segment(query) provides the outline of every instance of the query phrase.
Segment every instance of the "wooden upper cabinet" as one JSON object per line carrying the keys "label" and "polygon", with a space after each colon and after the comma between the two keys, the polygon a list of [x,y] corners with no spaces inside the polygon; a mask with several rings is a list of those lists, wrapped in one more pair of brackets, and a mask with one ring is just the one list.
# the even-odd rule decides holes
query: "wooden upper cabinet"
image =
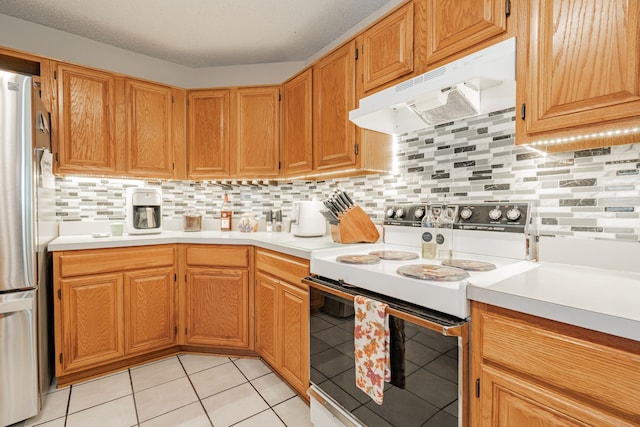
{"label": "wooden upper cabinet", "polygon": [[352,41],[319,60],[314,67],[314,119],[313,128],[314,150],[314,169],[319,171],[335,168],[342,168],[355,165],[356,161],[356,127],[348,118],[349,111],[353,110],[356,106],[355,79],[355,56],[356,42]]}
{"label": "wooden upper cabinet", "polygon": [[549,0],[542,2],[526,2],[522,12],[528,16],[527,25],[522,26],[519,41],[526,41],[518,46],[518,96],[525,110],[525,119],[518,118],[517,142],[521,143],[562,136],[572,136],[598,131],[622,128],[638,121],[640,114],[640,45],[639,0],[592,1],[588,0]]}
{"label": "wooden upper cabinet", "polygon": [[292,174],[312,171],[313,164],[313,69],[307,69],[284,84],[282,89],[281,124],[282,165],[285,176]]}
{"label": "wooden upper cabinet", "polygon": [[172,92],[170,87],[132,79],[127,79],[125,85],[125,95],[127,110],[127,128],[126,151],[128,155],[127,164],[127,174],[134,176],[169,178],[174,177],[174,154],[172,128]]}
{"label": "wooden upper cabinet", "polygon": [[187,140],[188,162],[188,177],[194,179],[224,177],[228,177],[230,173],[230,91],[225,89],[219,90],[200,90],[190,91],[188,95],[188,136]]}
{"label": "wooden upper cabinet", "polygon": [[58,63],[55,68],[56,72],[58,104],[57,108],[58,114],[57,120],[58,130],[57,152],[58,156],[57,169],[58,173],[113,173],[116,169],[115,142],[115,79],[111,74],[66,64]]}
{"label": "wooden upper cabinet", "polygon": [[452,55],[460,53],[473,46],[507,32],[506,19],[506,0],[427,0],[427,18],[428,22],[426,27],[428,32],[426,55],[428,64],[434,63]]}
{"label": "wooden upper cabinet", "polygon": [[233,118],[235,133],[235,147],[233,157],[233,175],[245,178],[276,177],[279,173],[279,86],[274,86],[239,88],[234,91],[234,101],[235,105]]}
{"label": "wooden upper cabinet", "polygon": [[359,49],[361,53],[363,91],[367,92],[395,79],[412,72],[414,68],[413,60],[414,20],[414,4],[410,2],[376,24],[362,34]]}

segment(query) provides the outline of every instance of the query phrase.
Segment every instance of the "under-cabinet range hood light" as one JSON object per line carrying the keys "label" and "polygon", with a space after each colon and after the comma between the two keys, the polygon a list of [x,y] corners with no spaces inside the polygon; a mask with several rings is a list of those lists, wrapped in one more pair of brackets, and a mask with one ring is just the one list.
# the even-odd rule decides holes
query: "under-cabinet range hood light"
{"label": "under-cabinet range hood light", "polygon": [[397,135],[433,126],[437,124],[512,107],[515,105],[515,38],[511,38],[369,96],[360,100],[359,108],[349,113],[349,119],[360,127],[384,133]]}

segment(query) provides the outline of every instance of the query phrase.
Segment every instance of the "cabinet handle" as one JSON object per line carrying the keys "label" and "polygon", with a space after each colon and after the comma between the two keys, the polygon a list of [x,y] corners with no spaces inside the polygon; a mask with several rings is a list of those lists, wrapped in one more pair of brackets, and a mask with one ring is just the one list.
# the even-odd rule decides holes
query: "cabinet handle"
{"label": "cabinet handle", "polygon": [[521,120],[525,120],[526,114],[526,105],[524,102],[521,106]]}
{"label": "cabinet handle", "polygon": [[475,384],[475,393],[477,398],[481,397],[480,396],[480,380],[481,379],[477,378]]}

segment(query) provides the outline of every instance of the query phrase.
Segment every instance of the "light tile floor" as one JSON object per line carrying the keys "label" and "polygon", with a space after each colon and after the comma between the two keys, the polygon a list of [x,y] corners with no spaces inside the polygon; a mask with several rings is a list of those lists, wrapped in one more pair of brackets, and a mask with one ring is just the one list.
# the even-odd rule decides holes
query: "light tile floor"
{"label": "light tile floor", "polygon": [[51,388],[42,411],[35,417],[11,427],[133,427],[198,427],[202,426],[275,427],[310,427],[309,408],[304,401],[263,362],[256,359],[241,359],[202,355],[178,355],[61,389]]}

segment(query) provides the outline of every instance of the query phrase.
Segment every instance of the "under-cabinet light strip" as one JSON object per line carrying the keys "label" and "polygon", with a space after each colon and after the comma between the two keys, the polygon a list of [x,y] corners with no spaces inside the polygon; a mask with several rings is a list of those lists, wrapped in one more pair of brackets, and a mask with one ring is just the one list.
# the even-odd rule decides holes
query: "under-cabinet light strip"
{"label": "under-cabinet light strip", "polygon": [[569,143],[598,138],[613,137],[638,133],[640,132],[640,127],[636,127],[632,128],[611,130],[604,132],[590,133],[568,137],[564,137],[553,139],[541,140],[526,144],[523,146],[543,146],[564,143]]}

